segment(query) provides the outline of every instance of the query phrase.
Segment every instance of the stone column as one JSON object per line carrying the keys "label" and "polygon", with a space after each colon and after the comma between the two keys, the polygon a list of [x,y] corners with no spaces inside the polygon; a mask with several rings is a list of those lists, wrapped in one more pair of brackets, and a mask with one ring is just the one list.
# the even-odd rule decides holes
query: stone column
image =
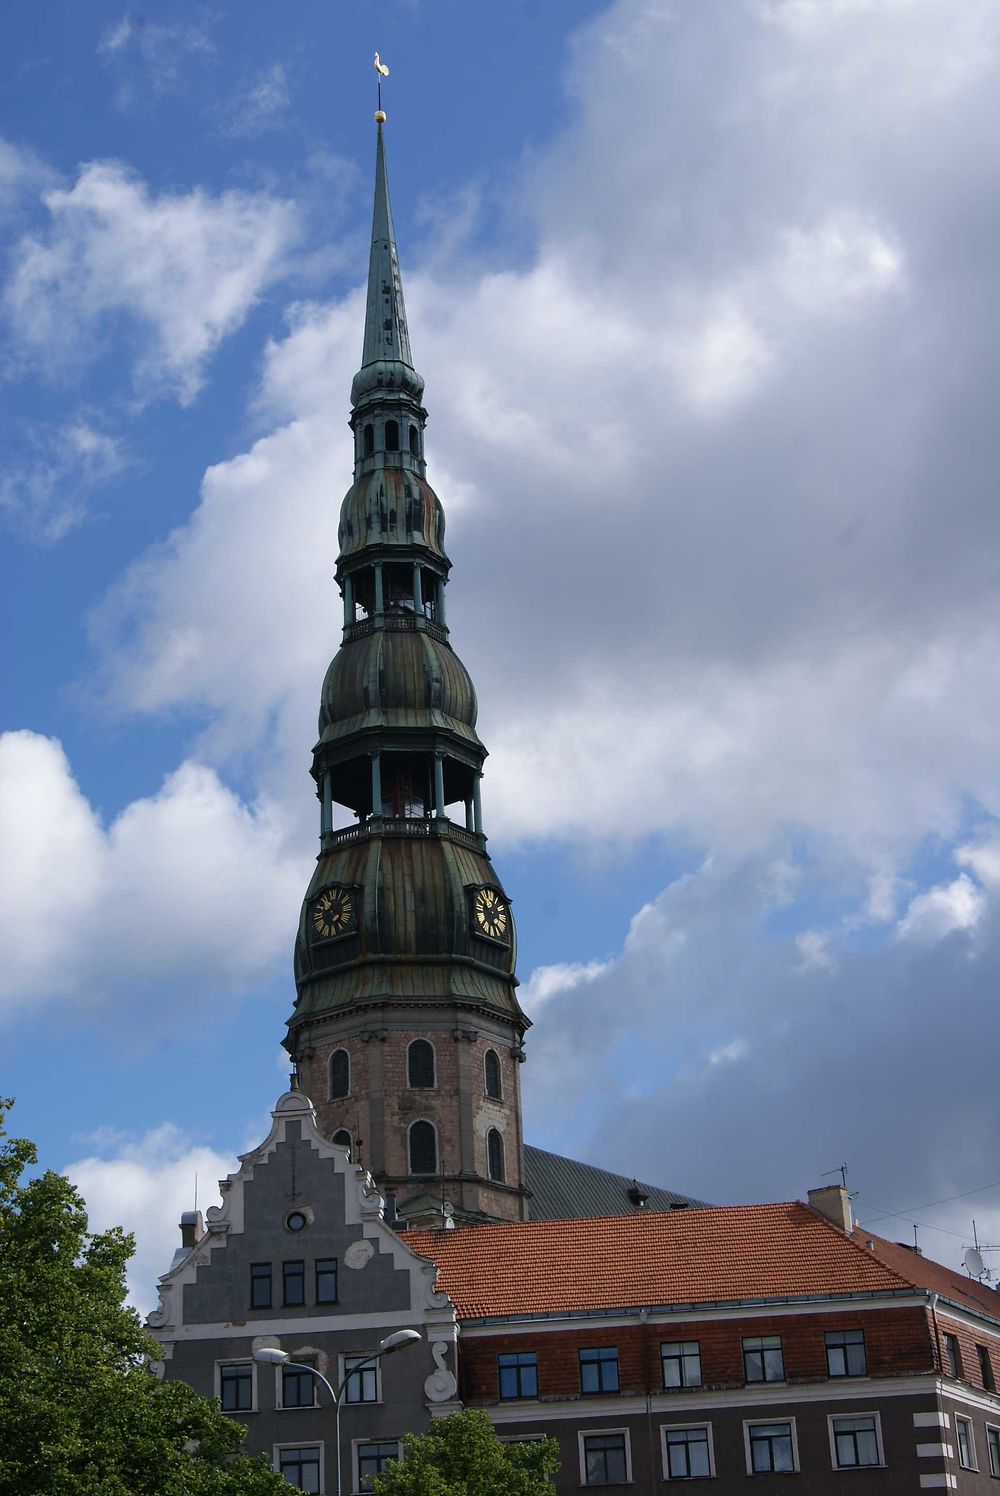
{"label": "stone column", "polygon": [[435,810],[436,818],[441,819],[445,814],[443,764],[443,754],[435,751],[434,758],[434,776]]}
{"label": "stone column", "polygon": [[378,751],[371,752],[372,812],[372,816],[380,816],[382,812],[382,796],[380,758]]}

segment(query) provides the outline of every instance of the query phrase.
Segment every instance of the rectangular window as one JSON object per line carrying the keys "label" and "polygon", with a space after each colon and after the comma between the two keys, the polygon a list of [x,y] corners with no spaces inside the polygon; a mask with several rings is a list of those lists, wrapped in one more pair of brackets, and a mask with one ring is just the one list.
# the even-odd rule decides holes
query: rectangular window
{"label": "rectangular window", "polygon": [[219,1370],[219,1391],[221,1408],[223,1412],[250,1411],[253,1406],[253,1369],[251,1363],[222,1365]]}
{"label": "rectangular window", "polygon": [[777,1381],[784,1380],[783,1356],[780,1337],[776,1336],[743,1338],[744,1373],[746,1382]]}
{"label": "rectangular window", "polygon": [[272,1304],[271,1281],[271,1264],[251,1264],[251,1309],[270,1308]]}
{"label": "rectangular window", "polygon": [[357,1446],[357,1462],[358,1488],[361,1492],[370,1490],[375,1477],[379,1476],[389,1462],[400,1458],[399,1442],[387,1441],[374,1443],[362,1443]]}
{"label": "rectangular window", "polygon": [[332,1304],[338,1302],[337,1277],[337,1259],[318,1259],[315,1263],[315,1303],[320,1304]]}
{"label": "rectangular window", "polygon": [[962,1372],[961,1354],[958,1340],[955,1335],[947,1333],[944,1335],[946,1366],[948,1374],[957,1379],[961,1378]]}
{"label": "rectangular window", "polygon": [[843,1330],[825,1333],[825,1339],[828,1373],[831,1378],[861,1376],[867,1375],[867,1361],[864,1334],[863,1330]]}
{"label": "rectangular window", "polygon": [[675,1342],[661,1344],[662,1379],[664,1388],[681,1387],[699,1387],[702,1383],[702,1378],[699,1341]]}
{"label": "rectangular window", "polygon": [[618,1351],[617,1347],[602,1347],[591,1349],[580,1349],[579,1354],[581,1392],[585,1394],[602,1393],[617,1393],[620,1389]]}
{"label": "rectangular window", "polygon": [[581,1435],[582,1449],[583,1483],[588,1486],[622,1484],[628,1482],[628,1463],[626,1445],[626,1435],[623,1431],[605,1434],[585,1434]]}
{"label": "rectangular window", "polygon": [[955,1421],[959,1460],[960,1465],[964,1468],[972,1470],[976,1469],[974,1440],[972,1424],[968,1418],[956,1415]]}
{"label": "rectangular window", "polygon": [[667,1480],[706,1478],[713,1475],[709,1425],[685,1428],[663,1427],[664,1459],[664,1473]]}
{"label": "rectangular window", "polygon": [[1000,1478],[1000,1429],[987,1425],[987,1441],[991,1476]]}
{"label": "rectangular window", "polygon": [[841,1469],[881,1465],[877,1421],[874,1415],[852,1417],[832,1417],[831,1430],[835,1468]]}
{"label": "rectangular window", "polygon": [[989,1347],[981,1344],[976,1347],[979,1360],[982,1384],[985,1389],[992,1391],[996,1390],[996,1386]]}
{"label": "rectangular window", "polygon": [[291,1485],[306,1493],[320,1493],[320,1451],[318,1445],[309,1447],[285,1447],[278,1450],[278,1471]]}
{"label": "rectangular window", "polygon": [[305,1304],[305,1265],[303,1261],[283,1262],[283,1303],[285,1307],[297,1307]]}
{"label": "rectangular window", "polygon": [[791,1472],[795,1470],[794,1448],[791,1422],[786,1422],[747,1424],[747,1438],[749,1453],[749,1473]]}
{"label": "rectangular window", "polygon": [[346,1384],[345,1396],[347,1403],[373,1403],[378,1401],[378,1370],[377,1363],[371,1363],[371,1355],[365,1356],[344,1356],[344,1376],[349,1378]]}
{"label": "rectangular window", "polygon": [[499,1354],[498,1361],[499,1395],[502,1400],[525,1398],[536,1398],[538,1394],[537,1359],[536,1352]]}
{"label": "rectangular window", "polygon": [[281,1404],[283,1408],[313,1407],[316,1402],[316,1381],[311,1372],[294,1367],[282,1367]]}

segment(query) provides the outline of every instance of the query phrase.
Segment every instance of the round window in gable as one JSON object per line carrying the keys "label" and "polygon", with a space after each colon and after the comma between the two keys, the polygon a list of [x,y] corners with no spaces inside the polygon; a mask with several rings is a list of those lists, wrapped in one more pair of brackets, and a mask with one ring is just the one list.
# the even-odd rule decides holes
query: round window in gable
{"label": "round window in gable", "polygon": [[308,1223],[307,1216],[301,1211],[296,1210],[291,1212],[286,1218],[285,1224],[287,1229],[295,1234],[305,1228]]}

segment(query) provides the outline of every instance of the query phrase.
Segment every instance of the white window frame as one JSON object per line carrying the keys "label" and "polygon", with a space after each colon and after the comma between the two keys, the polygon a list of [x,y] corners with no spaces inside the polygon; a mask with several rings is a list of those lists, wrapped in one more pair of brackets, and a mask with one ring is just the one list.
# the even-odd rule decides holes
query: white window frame
{"label": "white window frame", "polygon": [[323,1493],[326,1489],[325,1462],[325,1443],[324,1439],[308,1440],[292,1440],[276,1443],[272,1446],[273,1454],[273,1467],[276,1473],[280,1473],[280,1454],[282,1450],[288,1449],[317,1448],[319,1452],[319,1492]]}
{"label": "white window frame", "polygon": [[[327,1101],[342,1101],[351,1097],[353,1081],[353,1059],[351,1054],[344,1044],[339,1044],[331,1052],[327,1062]],[[348,1085],[346,1091],[336,1096],[332,1096],[332,1061],[335,1055],[341,1051],[347,1056],[348,1072]]]}
{"label": "white window frame", "polygon": [[[588,1482],[586,1478],[586,1462],[585,1439],[592,1436],[601,1437],[622,1434],[624,1441],[626,1471],[625,1484],[633,1483],[630,1437],[630,1431],[624,1427],[614,1427],[592,1427],[578,1430],[578,1449],[580,1480],[581,1487],[589,1489],[599,1489],[599,1487]],[[618,1481],[610,1484],[620,1484]]]}
{"label": "white window frame", "polygon": [[[760,1474],[779,1475],[800,1472],[800,1467],[796,1420],[793,1416],[776,1415],[770,1418],[765,1415],[743,1420],[746,1473],[751,1476]],[[751,1427],[786,1423],[790,1427],[792,1450],[793,1472],[776,1471],[762,1472],[753,1471],[750,1438]]]}
{"label": "white window frame", "polygon": [[[373,1371],[376,1379],[376,1399],[349,1402],[347,1386],[344,1389],[344,1406],[364,1406],[373,1407],[383,1402],[381,1357],[369,1367],[364,1368],[364,1372]],[[348,1370],[346,1361],[353,1360],[370,1359],[374,1354],[374,1350],[354,1351],[342,1353],[338,1356],[339,1370],[338,1385],[346,1378]],[[380,1442],[373,1439],[367,1439],[362,1442]]]}
{"label": "white window frame", "polygon": [[[490,1045],[483,1053],[483,1078],[484,1098],[501,1103],[504,1099],[504,1089],[503,1072],[499,1052],[494,1045]],[[499,1086],[499,1096],[492,1096],[487,1087],[486,1068],[486,1058],[491,1052],[496,1056]]]}
{"label": "white window frame", "polygon": [[384,1437],[370,1435],[366,1437],[353,1439],[351,1450],[351,1476],[352,1484],[351,1489],[353,1493],[362,1493],[360,1470],[360,1451],[361,1447],[374,1444],[394,1444],[397,1451],[396,1458],[402,1460],[402,1440],[398,1437],[394,1438],[390,1436]]}
{"label": "white window frame", "polygon": [[[986,1423],[986,1443],[990,1475],[995,1478],[1000,1478],[1000,1425]],[[998,1468],[994,1471],[990,1447],[990,1434],[991,1430],[997,1436],[998,1448]]]}
{"label": "white window frame", "polygon": [[[436,1046],[433,1041],[424,1035],[418,1034],[406,1045],[406,1089],[422,1092],[435,1091],[439,1090],[438,1079],[439,1073]],[[428,1044],[432,1053],[433,1075],[433,1082],[431,1086],[412,1086],[410,1079],[410,1051],[416,1042],[422,1042]]]}
{"label": "white window frame", "polygon": [[[662,1466],[664,1481],[676,1481],[704,1478],[714,1478],[716,1474],[713,1431],[711,1422],[702,1422],[694,1420],[678,1420],[680,1421],[660,1425]],[[709,1477],[673,1477],[669,1472],[669,1465],[667,1435],[671,1432],[704,1429],[707,1433]]]}
{"label": "white window frame", "polygon": [[[976,1449],[974,1425],[971,1417],[955,1413],[955,1436],[956,1456],[960,1468],[972,1471],[979,1471]],[[965,1423],[968,1429],[971,1464],[964,1464],[961,1455],[961,1442],[959,1437],[958,1428],[960,1423]]]}
{"label": "white window frame", "polygon": [[251,1370],[252,1401],[250,1409],[222,1410],[226,1416],[237,1416],[241,1413],[258,1412],[258,1363],[251,1357],[242,1357],[232,1356],[216,1360],[214,1367],[214,1395],[221,1405],[221,1374],[224,1367],[249,1365]]}
{"label": "white window frame", "polygon": [[[306,1412],[313,1408],[320,1406],[317,1381],[315,1377],[311,1378],[313,1386],[314,1402],[310,1405],[296,1405],[286,1408],[283,1402],[283,1374],[285,1369],[285,1365],[278,1365],[274,1367],[275,1382],[274,1406],[276,1411]],[[289,1357],[297,1366],[301,1364],[307,1365],[314,1360],[318,1371],[318,1353],[303,1350],[300,1354],[294,1354]]]}
{"label": "white window frame", "polygon": [[[869,1469],[884,1468],[886,1464],[883,1445],[880,1413],[871,1409],[864,1409],[855,1411],[839,1411],[828,1415],[828,1429],[831,1457],[831,1466],[834,1471],[857,1469]],[[875,1465],[842,1466],[838,1464],[834,1424],[841,1419],[873,1419],[878,1459]]]}

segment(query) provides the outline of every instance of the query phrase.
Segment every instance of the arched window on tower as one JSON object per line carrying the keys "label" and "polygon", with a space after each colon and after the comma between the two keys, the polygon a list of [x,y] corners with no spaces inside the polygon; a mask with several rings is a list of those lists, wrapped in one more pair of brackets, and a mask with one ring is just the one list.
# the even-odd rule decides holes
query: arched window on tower
{"label": "arched window on tower", "polygon": [[329,1065],[329,1100],[345,1098],[350,1093],[350,1058],[348,1052],[342,1048],[334,1051],[330,1058]]}
{"label": "arched window on tower", "polygon": [[385,450],[389,452],[399,452],[399,428],[398,423],[394,420],[387,420],[385,424]]}
{"label": "arched window on tower", "polygon": [[423,1039],[416,1039],[408,1046],[408,1087],[413,1088],[435,1088],[435,1053],[431,1043]]}
{"label": "arched window on tower", "polygon": [[368,423],[363,430],[363,451],[365,457],[373,456],[374,451],[374,429],[372,425]]}
{"label": "arched window on tower", "polygon": [[352,1135],[348,1129],[339,1129],[334,1134],[332,1140],[334,1144],[348,1149],[349,1154],[353,1147]]}
{"label": "arched window on tower", "polygon": [[409,449],[412,456],[419,457],[420,455],[419,430],[414,424],[409,425]]}
{"label": "arched window on tower", "polygon": [[412,1124],[409,1131],[409,1164],[411,1174],[436,1174],[438,1169],[437,1154],[437,1139],[435,1127],[429,1121],[419,1120]]}
{"label": "arched window on tower", "polygon": [[502,1099],[502,1092],[500,1062],[497,1053],[490,1048],[486,1053],[484,1059],[484,1070],[485,1092],[486,1096],[493,1099]]}
{"label": "arched window on tower", "polygon": [[487,1134],[487,1148],[489,1177],[498,1182],[505,1182],[504,1140],[496,1129],[490,1129]]}

